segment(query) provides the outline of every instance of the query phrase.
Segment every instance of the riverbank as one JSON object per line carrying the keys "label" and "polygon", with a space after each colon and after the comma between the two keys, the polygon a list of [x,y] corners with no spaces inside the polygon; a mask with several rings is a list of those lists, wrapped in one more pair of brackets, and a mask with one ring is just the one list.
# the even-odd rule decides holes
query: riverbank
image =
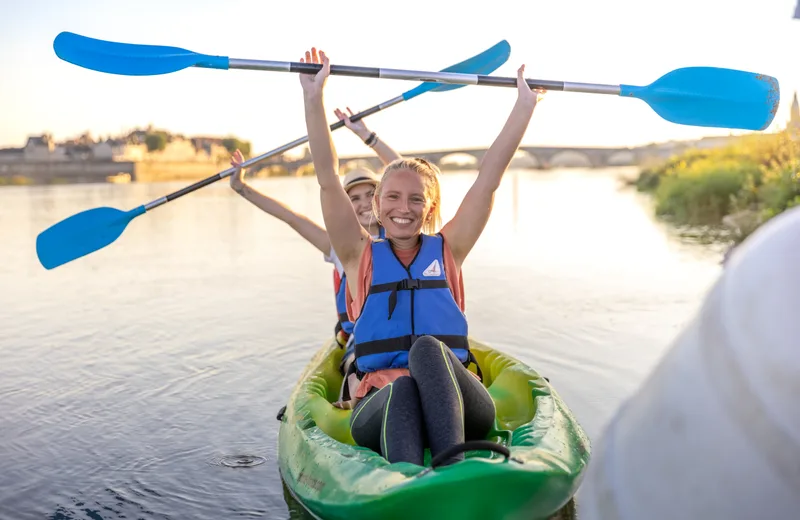
{"label": "riverbank", "polygon": [[[27,161],[16,163],[0,163],[0,186],[53,185],[95,183],[127,183],[131,182],[144,183],[181,181],[192,182],[211,176],[231,166],[223,162],[202,161],[143,161],[139,162],[125,161]],[[264,177],[284,174],[279,168],[269,167],[260,171],[257,177]]]}
{"label": "riverbank", "polygon": [[744,136],[727,146],[713,149],[687,151],[653,167],[642,169],[634,184],[638,191],[648,193],[654,198],[656,216],[680,226],[704,226],[720,229],[720,235],[737,245],[763,223],[789,208],[800,204],[800,178],[798,174],[800,154],[800,140],[788,130],[772,134],[755,134]]}

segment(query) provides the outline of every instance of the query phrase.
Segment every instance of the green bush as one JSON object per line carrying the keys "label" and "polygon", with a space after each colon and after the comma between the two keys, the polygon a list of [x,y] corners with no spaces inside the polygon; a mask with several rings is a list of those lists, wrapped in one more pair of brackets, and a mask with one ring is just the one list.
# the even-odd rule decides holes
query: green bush
{"label": "green bush", "polygon": [[656,213],[662,216],[671,216],[677,223],[695,225],[719,223],[731,208],[732,198],[741,192],[749,176],[758,175],[758,166],[747,163],[740,163],[730,159],[722,160],[704,159],[693,162],[691,166],[677,173],[663,177],[655,192],[656,206]]}
{"label": "green bush", "polygon": [[247,141],[243,141],[234,137],[231,137],[223,139],[222,144],[230,154],[234,153],[236,149],[239,149],[242,153],[244,157],[249,157],[251,150],[251,143]]}
{"label": "green bush", "polygon": [[166,133],[162,132],[157,132],[155,133],[150,133],[146,134],[145,138],[145,142],[148,152],[163,151],[166,147],[168,140]]}
{"label": "green bush", "polygon": [[697,225],[719,225],[725,215],[744,210],[755,211],[765,220],[795,205],[800,205],[800,180],[797,173],[800,168],[800,142],[794,140],[787,130],[774,134],[756,134],[745,136],[726,147],[704,150],[691,150],[673,157],[657,166],[643,169],[636,182],[637,190],[653,194],[655,199],[657,215],[671,218],[676,224]]}

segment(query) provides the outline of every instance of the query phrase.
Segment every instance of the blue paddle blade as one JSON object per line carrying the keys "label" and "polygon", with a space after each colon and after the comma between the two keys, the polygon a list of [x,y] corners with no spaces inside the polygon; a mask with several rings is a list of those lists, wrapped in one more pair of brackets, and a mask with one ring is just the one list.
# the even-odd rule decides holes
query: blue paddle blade
{"label": "blue paddle blade", "polygon": [[63,60],[88,69],[107,73],[133,76],[166,74],[194,66],[206,68],[228,69],[228,57],[205,55],[175,47],[120,43],[95,39],[68,32],[62,32],[55,39],[53,45],[56,55]]}
{"label": "blue paddle blade", "polygon": [[775,116],[780,100],[780,90],[778,80],[771,76],[738,70],[710,67],[688,67],[674,70],[647,86],[621,85],[620,95],[638,98],[648,103],[658,115],[671,122],[687,125],[752,130],[764,130],[770,125]]}
{"label": "blue paddle blade", "polygon": [[[466,73],[470,74],[487,75],[493,72],[507,61],[510,55],[510,45],[506,40],[502,40],[487,50],[479,54],[450,67],[444,69],[440,72]],[[446,84],[431,82],[426,82],[404,93],[403,98],[407,100],[429,91],[439,92],[452,90],[466,86],[458,84]]]}
{"label": "blue paddle blade", "polygon": [[101,207],[88,210],[74,215],[50,227],[38,235],[36,242],[37,255],[41,264],[49,270],[81,257],[89,254],[110,244],[119,237],[131,220],[145,212],[145,206],[140,206],[127,212],[108,207]]}

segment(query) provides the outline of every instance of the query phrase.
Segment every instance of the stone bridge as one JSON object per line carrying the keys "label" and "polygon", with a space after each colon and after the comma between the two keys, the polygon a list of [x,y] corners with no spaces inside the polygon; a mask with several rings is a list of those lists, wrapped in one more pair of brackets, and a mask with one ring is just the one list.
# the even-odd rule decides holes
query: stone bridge
{"label": "stone bridge", "polygon": [[[647,155],[639,148],[614,148],[562,147],[520,146],[513,164],[519,167],[545,169],[555,167],[584,167],[597,168],[636,165]],[[459,149],[413,152],[402,152],[406,156],[421,157],[437,165],[442,171],[462,168],[471,169],[477,168],[486,153],[487,148],[465,148]],[[251,169],[254,172],[267,168],[285,169],[287,173],[294,175],[299,174],[313,163],[307,149],[304,157],[292,160],[279,156],[266,161]],[[345,170],[358,165],[366,166],[378,172],[381,168],[383,163],[375,154],[359,156],[340,157],[340,167]]]}

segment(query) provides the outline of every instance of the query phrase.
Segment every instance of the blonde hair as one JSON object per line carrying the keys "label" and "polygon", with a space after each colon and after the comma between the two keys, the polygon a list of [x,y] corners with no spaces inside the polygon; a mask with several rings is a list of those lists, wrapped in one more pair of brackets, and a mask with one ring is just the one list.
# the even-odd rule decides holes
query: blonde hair
{"label": "blonde hair", "polygon": [[372,202],[374,215],[379,216],[377,202],[381,194],[383,183],[392,172],[403,170],[413,171],[421,177],[423,183],[425,196],[431,204],[431,209],[422,226],[422,233],[434,235],[442,225],[441,212],[441,191],[438,167],[424,159],[413,157],[398,159],[386,165],[382,176],[375,189],[375,193]]}

